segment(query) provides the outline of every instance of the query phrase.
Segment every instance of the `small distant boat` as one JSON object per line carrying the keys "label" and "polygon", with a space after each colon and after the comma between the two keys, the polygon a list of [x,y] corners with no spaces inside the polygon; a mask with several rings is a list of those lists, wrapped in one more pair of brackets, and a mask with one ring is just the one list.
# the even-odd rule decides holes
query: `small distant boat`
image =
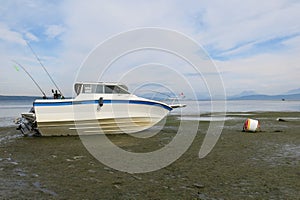
{"label": "small distant boat", "polygon": [[171,111],[175,108],[183,107],[186,105],[177,104],[169,105],[163,102],[148,99],[137,96],[128,92],[128,88],[124,85],[116,83],[105,83],[81,82],[75,84],[74,88],[77,95],[74,99],[60,99],[56,97],[55,99],[38,99],[33,102],[33,107],[30,112],[22,113],[20,118],[15,122],[19,125],[18,129],[25,135],[34,134],[44,136],[62,136],[73,135],[110,134],[133,133],[145,130],[153,126],[163,119]]}

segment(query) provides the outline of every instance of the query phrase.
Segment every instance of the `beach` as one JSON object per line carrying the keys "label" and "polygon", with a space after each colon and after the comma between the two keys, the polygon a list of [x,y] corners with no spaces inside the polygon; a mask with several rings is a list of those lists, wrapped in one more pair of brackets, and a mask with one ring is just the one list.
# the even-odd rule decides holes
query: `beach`
{"label": "beach", "polygon": [[[299,112],[245,112],[241,113],[228,113],[222,133],[217,143],[211,152],[204,159],[199,159],[198,153],[210,121],[199,121],[199,130],[191,146],[180,158],[170,165],[162,169],[153,172],[138,174],[131,174],[114,170],[98,161],[86,150],[79,137],[24,137],[13,127],[0,127],[0,134],[0,199],[298,199],[300,195],[300,129]],[[169,116],[166,121],[165,128],[156,135],[146,140],[135,138],[126,135],[108,136],[111,140],[126,150],[137,152],[145,152],[163,147],[169,143],[176,133],[179,123],[178,116]],[[243,123],[248,117],[259,120],[261,124],[261,132],[253,133],[242,132]],[[278,122],[277,118],[286,119]],[[198,120],[192,118],[188,120]]]}

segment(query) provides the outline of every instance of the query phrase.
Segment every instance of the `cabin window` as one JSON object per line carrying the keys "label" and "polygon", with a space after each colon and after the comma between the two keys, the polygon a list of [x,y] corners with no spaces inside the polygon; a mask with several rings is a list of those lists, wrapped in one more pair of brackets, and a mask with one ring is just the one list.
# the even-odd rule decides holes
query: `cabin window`
{"label": "cabin window", "polygon": [[93,92],[92,88],[93,89],[91,84],[85,84],[83,87],[83,91],[81,92],[86,93],[92,93]]}
{"label": "cabin window", "polygon": [[105,93],[109,94],[113,93],[114,89],[114,86],[105,86]]}
{"label": "cabin window", "polygon": [[123,94],[129,94],[129,92],[125,89],[122,88],[118,86],[117,89],[118,87],[117,91],[118,89],[118,93]]}
{"label": "cabin window", "polygon": [[96,88],[95,93],[104,93],[103,89],[103,85],[97,85]]}
{"label": "cabin window", "polygon": [[81,91],[82,85],[83,84],[75,84],[75,91],[77,95],[79,95]]}
{"label": "cabin window", "polygon": [[126,90],[116,85],[101,85],[89,84],[85,84],[79,87],[79,93],[77,93],[77,86],[75,89],[77,94],[79,94],[82,86],[82,93],[96,93],[101,94],[105,93],[108,94],[128,94],[130,93]]}
{"label": "cabin window", "polygon": [[129,94],[129,92],[122,88],[118,86],[105,86],[105,93],[107,93],[112,94],[110,93],[119,94]]}
{"label": "cabin window", "polygon": [[103,93],[103,85],[97,85],[89,84],[85,84],[83,87],[83,93]]}
{"label": "cabin window", "polygon": [[121,94],[126,94],[126,90],[125,92],[123,89],[118,86],[117,85],[114,89],[114,93]]}

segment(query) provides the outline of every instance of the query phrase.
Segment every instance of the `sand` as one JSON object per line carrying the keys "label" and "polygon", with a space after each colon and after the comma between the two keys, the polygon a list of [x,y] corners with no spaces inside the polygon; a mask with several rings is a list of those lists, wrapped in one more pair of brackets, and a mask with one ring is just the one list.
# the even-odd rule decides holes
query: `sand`
{"label": "sand", "polygon": [[[277,113],[245,113],[241,115],[233,113],[227,115],[233,118],[226,121],[222,134],[215,147],[206,158],[199,159],[198,154],[209,122],[200,122],[198,133],[191,147],[177,160],[169,166],[154,172],[139,174],[131,174],[118,171],[105,166],[93,157],[83,146],[79,137],[23,137],[12,127],[0,128],[0,199],[297,199],[300,195],[300,123],[299,119],[300,113],[295,112]],[[172,140],[178,126],[177,116],[170,116],[167,120],[166,127],[157,135],[146,140],[134,138],[125,135],[115,136],[110,136],[111,140],[125,149],[134,152],[145,152],[162,147]],[[256,133],[247,133],[241,132],[244,120],[248,117],[259,119],[262,127],[262,132]],[[277,121],[277,117],[286,118],[286,122]]]}

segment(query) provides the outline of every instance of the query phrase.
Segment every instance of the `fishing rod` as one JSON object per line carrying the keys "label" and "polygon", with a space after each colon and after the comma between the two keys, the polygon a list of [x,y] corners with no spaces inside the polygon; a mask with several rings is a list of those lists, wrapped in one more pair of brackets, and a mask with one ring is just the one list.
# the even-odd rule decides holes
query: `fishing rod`
{"label": "fishing rod", "polygon": [[46,73],[50,79],[51,81],[59,92],[62,97],[64,97],[63,94],[55,82],[52,78],[51,76],[45,67],[42,63],[41,61],[33,49],[27,41],[26,42],[26,43],[29,48],[36,58]]}
{"label": "fishing rod", "polygon": [[25,68],[25,66],[24,68],[21,64],[14,60],[11,61],[13,62],[23,69],[27,75],[28,75],[38,88],[43,95],[43,98],[46,98],[46,94],[45,93],[34,79],[30,74]]}

